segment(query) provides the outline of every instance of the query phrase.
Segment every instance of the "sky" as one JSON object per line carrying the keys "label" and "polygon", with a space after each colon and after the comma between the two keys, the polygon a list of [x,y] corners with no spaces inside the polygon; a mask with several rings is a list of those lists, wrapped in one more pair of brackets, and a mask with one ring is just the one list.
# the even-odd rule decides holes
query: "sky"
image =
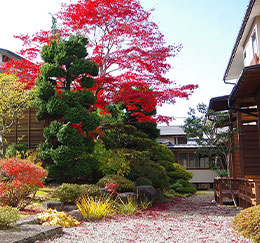
{"label": "sky", "polygon": [[[188,100],[183,100],[177,99],[175,105],[164,105],[158,108],[158,113],[162,115],[172,116],[176,119],[170,124],[178,125],[183,123],[183,118],[187,117],[187,113],[190,107],[195,108],[197,104],[202,102],[208,104],[210,98],[229,94],[233,86],[223,83],[223,76],[226,68],[248,4],[249,0],[144,0],[140,0],[143,7],[148,10],[154,8],[151,19],[159,25],[159,30],[163,33],[168,44],[182,44],[183,48],[177,57],[172,58],[169,62],[172,68],[167,75],[168,78],[175,80],[177,84],[182,85],[193,83],[200,86]],[[0,0],[1,18],[0,25],[1,29],[0,36],[0,47],[15,52],[21,50],[21,42],[13,37],[15,35],[33,33],[41,29],[50,29],[51,25],[51,15],[59,11],[61,3],[69,3],[71,0]]]}

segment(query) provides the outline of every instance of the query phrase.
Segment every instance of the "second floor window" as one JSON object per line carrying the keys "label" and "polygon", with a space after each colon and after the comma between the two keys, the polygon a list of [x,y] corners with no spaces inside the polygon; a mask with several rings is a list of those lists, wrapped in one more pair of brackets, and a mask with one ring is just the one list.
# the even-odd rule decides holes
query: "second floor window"
{"label": "second floor window", "polygon": [[251,36],[252,47],[253,55],[256,54],[257,54],[257,44],[256,31],[253,31],[252,35]]}

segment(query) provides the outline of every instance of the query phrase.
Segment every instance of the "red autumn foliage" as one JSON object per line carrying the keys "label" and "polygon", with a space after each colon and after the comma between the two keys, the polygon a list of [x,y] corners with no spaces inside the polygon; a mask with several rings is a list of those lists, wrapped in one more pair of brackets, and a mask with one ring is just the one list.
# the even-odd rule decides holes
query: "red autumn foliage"
{"label": "red autumn foliage", "polygon": [[117,195],[117,187],[120,185],[116,183],[109,183],[111,184],[107,184],[105,185],[105,189],[109,194],[110,192],[111,196],[113,196]]}
{"label": "red autumn foliage", "polygon": [[[151,112],[156,106],[165,103],[174,104],[176,98],[188,98],[198,86],[192,85],[179,86],[172,80],[168,79],[165,75],[171,68],[167,60],[177,54],[182,47],[181,45],[171,46],[167,46],[163,36],[160,32],[156,23],[150,20],[151,11],[145,11],[138,0],[78,0],[77,4],[62,5],[61,11],[58,14],[58,18],[61,23],[58,32],[61,37],[67,37],[69,33],[74,34],[80,34],[89,38],[89,49],[91,49],[90,58],[96,62],[99,67],[99,74],[96,79],[96,83],[92,91],[96,93],[97,98],[96,107],[105,110],[105,106],[110,102],[116,103],[121,102],[125,103],[129,110],[135,110],[137,104],[140,111],[131,114],[137,117],[139,121],[144,121],[151,120],[150,116],[144,114],[141,111]],[[26,55],[30,60],[38,55],[43,44],[47,44],[53,35],[53,31],[40,31],[32,36],[22,35],[18,37],[23,41],[25,49],[21,51],[21,54]],[[156,116],[152,121],[164,121],[169,119],[167,117]],[[36,75],[30,79],[34,82]]]}
{"label": "red autumn foliage", "polygon": [[38,188],[43,187],[43,180],[47,175],[47,171],[41,167],[29,161],[17,158],[11,158],[7,159],[1,159],[0,162],[1,179],[0,186],[0,198],[3,203],[11,206],[18,207],[21,209],[27,205],[26,201],[28,196],[36,192]]}

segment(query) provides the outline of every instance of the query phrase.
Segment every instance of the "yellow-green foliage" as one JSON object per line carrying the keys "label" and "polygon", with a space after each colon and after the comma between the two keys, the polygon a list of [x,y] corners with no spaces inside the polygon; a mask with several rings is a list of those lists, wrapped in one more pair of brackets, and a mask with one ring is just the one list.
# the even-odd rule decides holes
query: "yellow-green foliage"
{"label": "yellow-green foliage", "polygon": [[234,230],[236,233],[240,233],[243,237],[247,238],[252,239],[256,242],[260,242],[260,205],[251,207],[248,208],[243,210],[233,218],[232,222],[232,226]]}
{"label": "yellow-green foliage", "polygon": [[121,214],[126,214],[130,215],[135,214],[138,210],[138,204],[137,200],[133,197],[128,197],[128,201],[125,203],[123,202],[121,198],[119,198],[119,202],[117,203],[116,204],[116,210]]}
{"label": "yellow-green foliage", "polygon": [[[115,207],[118,213],[122,214],[126,214],[131,215],[143,210],[145,210],[149,207],[150,207],[152,203],[151,201],[147,203],[140,200],[138,200],[138,196],[137,194],[137,198],[130,196],[129,195],[128,200],[125,204],[120,197],[118,201],[115,201]],[[138,202],[139,201],[141,202]]]}
{"label": "yellow-green foliage", "polygon": [[19,218],[19,210],[10,206],[3,206],[5,207],[0,207],[0,229],[3,229],[9,226],[10,223],[13,222],[17,221]]}
{"label": "yellow-green foliage", "polygon": [[21,117],[24,111],[24,110],[28,108],[31,102],[29,95],[25,94],[25,84],[21,83],[17,77],[13,75],[0,74],[0,115],[1,113],[0,120],[0,128],[2,140],[3,150],[3,154],[5,151],[5,146],[6,148],[5,142],[3,137],[7,133],[9,128],[13,125],[17,118]]}
{"label": "yellow-green foliage", "polygon": [[69,215],[68,215],[64,212],[59,212],[55,210],[49,209],[47,211],[42,213],[37,216],[37,218],[42,225],[55,225],[65,227],[71,227],[76,226],[80,224],[75,218]]}
{"label": "yellow-green foliage", "polygon": [[96,198],[83,195],[83,196],[78,199],[76,203],[76,204],[81,212],[84,219],[96,219],[103,218],[111,216],[115,214],[115,211],[109,197],[102,197]]}

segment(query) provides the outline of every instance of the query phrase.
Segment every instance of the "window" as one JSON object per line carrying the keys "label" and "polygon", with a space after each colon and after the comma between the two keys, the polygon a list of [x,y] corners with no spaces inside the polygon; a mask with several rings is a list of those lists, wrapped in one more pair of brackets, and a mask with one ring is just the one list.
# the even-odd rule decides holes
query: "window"
{"label": "window", "polygon": [[209,158],[208,157],[204,157],[202,158],[201,156],[200,161],[200,167],[203,168],[208,168],[209,166]]}
{"label": "window", "polygon": [[187,144],[187,140],[186,137],[178,137],[178,144]]}
{"label": "window", "polygon": [[257,44],[256,31],[254,30],[251,36],[252,47],[253,55],[256,54],[257,54]]}
{"label": "window", "polygon": [[192,168],[196,168],[201,167],[199,165],[199,161],[197,157],[194,153],[189,153],[189,167]]}
{"label": "window", "polygon": [[176,157],[176,161],[180,164],[186,168],[209,168],[209,158],[207,157],[199,157],[194,153],[196,152],[179,152],[177,156]]}
{"label": "window", "polygon": [[178,160],[179,164],[180,164],[186,168],[187,166],[188,168],[188,153],[179,153],[179,157]]}

